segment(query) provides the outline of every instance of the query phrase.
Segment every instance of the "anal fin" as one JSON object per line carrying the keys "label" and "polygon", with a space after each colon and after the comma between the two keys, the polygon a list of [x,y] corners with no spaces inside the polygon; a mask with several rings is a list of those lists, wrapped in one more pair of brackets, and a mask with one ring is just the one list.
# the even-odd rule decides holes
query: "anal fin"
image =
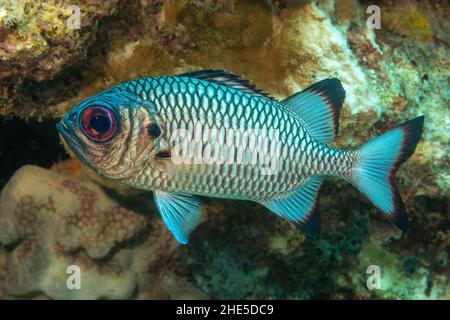
{"label": "anal fin", "polygon": [[317,203],[318,195],[322,180],[322,177],[312,177],[307,180],[307,182],[292,194],[287,197],[273,200],[261,203],[277,215],[296,225],[298,225],[304,233],[311,237],[316,237],[320,230],[320,221]]}

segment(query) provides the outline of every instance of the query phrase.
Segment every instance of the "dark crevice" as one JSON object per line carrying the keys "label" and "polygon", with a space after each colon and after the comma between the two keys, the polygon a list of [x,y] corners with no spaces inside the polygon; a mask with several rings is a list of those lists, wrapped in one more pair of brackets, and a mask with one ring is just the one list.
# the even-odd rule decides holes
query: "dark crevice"
{"label": "dark crevice", "polygon": [[21,87],[21,92],[24,98],[25,99],[34,104],[52,105],[69,99],[77,94],[80,88],[80,84],[82,79],[82,73],[80,70],[83,66],[82,62],[63,70],[57,74],[54,78],[50,80],[38,81],[29,79],[25,79]]}
{"label": "dark crevice", "polygon": [[41,166],[48,169],[55,162],[68,158],[60,141],[55,126],[58,120],[56,119],[47,119],[42,121],[34,120],[26,120],[18,118],[7,119],[0,119],[0,190],[5,184],[15,171],[21,167],[28,164]]}

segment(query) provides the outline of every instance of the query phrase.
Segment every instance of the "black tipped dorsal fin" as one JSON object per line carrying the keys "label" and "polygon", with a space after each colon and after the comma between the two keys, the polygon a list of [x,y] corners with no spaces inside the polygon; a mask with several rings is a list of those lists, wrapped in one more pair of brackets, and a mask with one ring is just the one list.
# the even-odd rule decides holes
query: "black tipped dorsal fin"
{"label": "black tipped dorsal fin", "polygon": [[250,82],[252,81],[243,79],[239,76],[223,70],[200,70],[197,71],[180,74],[177,76],[184,77],[189,77],[211,82],[233,88],[240,91],[252,94],[258,96],[263,97],[270,100],[275,101],[275,99],[268,94],[259,89],[257,89],[255,85]]}
{"label": "black tipped dorsal fin", "polygon": [[310,86],[302,91],[291,96],[280,102],[280,103],[294,111],[303,119],[308,126],[313,137],[319,141],[327,143],[333,141],[338,132],[340,111],[345,98],[345,91],[340,81],[335,78],[329,78],[316,83]]}
{"label": "black tipped dorsal fin", "polygon": [[266,207],[279,216],[294,224],[299,226],[302,231],[307,235],[311,237],[316,237],[320,230],[320,221],[318,209],[318,194],[322,181],[322,177],[312,177],[307,180],[305,184],[288,197],[279,199],[272,200],[262,203]]}

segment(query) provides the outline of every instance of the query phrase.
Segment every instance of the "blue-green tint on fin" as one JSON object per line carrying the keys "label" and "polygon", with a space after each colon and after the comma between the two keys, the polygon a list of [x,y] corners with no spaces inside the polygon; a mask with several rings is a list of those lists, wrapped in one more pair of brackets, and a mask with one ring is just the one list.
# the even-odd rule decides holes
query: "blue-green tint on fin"
{"label": "blue-green tint on fin", "polygon": [[310,86],[302,91],[291,96],[280,102],[280,103],[294,111],[303,119],[310,130],[312,136],[319,141],[327,143],[333,141],[338,132],[339,124],[339,116],[345,97],[345,91],[340,81],[335,78],[329,78],[316,83]]}
{"label": "blue-green tint on fin", "polygon": [[185,194],[173,193],[168,193],[160,191],[154,191],[154,198],[159,211],[163,220],[176,239],[182,244],[186,244],[188,241],[190,233],[194,230],[197,225],[200,215],[200,200],[195,196]]}
{"label": "blue-green tint on fin", "polygon": [[357,166],[354,170],[353,175],[349,177],[352,184],[369,198],[374,205],[392,222],[402,231],[406,232],[408,228],[408,223],[403,202],[393,181],[393,177],[398,166],[409,158],[414,152],[417,144],[421,136],[423,128],[424,117],[421,116],[404,123],[397,127],[366,143],[359,149],[360,155],[360,159]]}
{"label": "blue-green tint on fin", "polygon": [[263,203],[267,208],[279,216],[300,227],[304,233],[311,237],[316,237],[320,230],[320,222],[318,209],[317,205],[318,201],[318,194],[322,181],[322,177],[310,177],[306,183],[292,194],[285,198],[273,200]]}
{"label": "blue-green tint on fin", "polygon": [[243,79],[239,76],[223,70],[201,70],[197,71],[180,74],[177,76],[184,77],[189,77],[211,82],[233,88],[237,90],[268,99],[274,101],[275,99],[268,94],[259,89],[257,89],[255,85],[251,83],[251,81]]}

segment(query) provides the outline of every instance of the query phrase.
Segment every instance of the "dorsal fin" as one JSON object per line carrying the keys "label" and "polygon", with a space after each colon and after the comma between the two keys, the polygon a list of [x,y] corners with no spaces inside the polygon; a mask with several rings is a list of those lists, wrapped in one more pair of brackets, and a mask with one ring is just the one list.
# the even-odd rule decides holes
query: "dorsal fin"
{"label": "dorsal fin", "polygon": [[280,102],[280,103],[294,111],[304,120],[309,127],[310,131],[314,138],[322,142],[329,142],[333,141],[338,132],[340,111],[345,98],[345,91],[340,81],[335,78],[329,78],[316,83],[310,86],[302,91],[291,96]]}
{"label": "dorsal fin", "polygon": [[184,77],[189,77],[198,79],[226,86],[244,92],[252,94],[258,96],[263,97],[270,100],[275,101],[275,99],[268,94],[259,89],[257,89],[255,85],[250,82],[252,81],[243,79],[239,76],[223,70],[200,70],[197,71],[180,74],[177,76]]}

